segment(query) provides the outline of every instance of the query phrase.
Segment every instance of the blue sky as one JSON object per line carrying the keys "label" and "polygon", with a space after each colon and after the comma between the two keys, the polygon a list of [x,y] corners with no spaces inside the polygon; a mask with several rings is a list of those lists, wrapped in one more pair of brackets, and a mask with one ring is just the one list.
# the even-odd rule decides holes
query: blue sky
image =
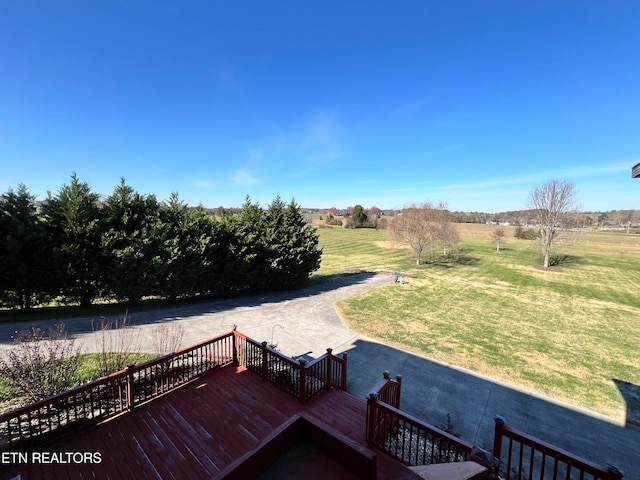
{"label": "blue sky", "polygon": [[447,202],[452,210],[497,212],[525,208],[530,188],[556,178],[575,182],[578,199],[585,210],[640,209],[640,180],[630,179],[631,167],[640,161],[640,3],[628,1],[445,1],[411,0],[395,2],[349,1],[201,1],[185,2],[118,0],[37,2],[25,0],[0,5],[0,192],[23,183],[41,199],[67,182],[73,171],[102,195],[109,195],[122,177],[141,193],[154,193],[163,201],[175,190],[188,205],[241,206],[246,195],[266,206],[278,193],[286,202],[293,198],[304,207],[345,207],[355,205],[395,208],[415,201]]}

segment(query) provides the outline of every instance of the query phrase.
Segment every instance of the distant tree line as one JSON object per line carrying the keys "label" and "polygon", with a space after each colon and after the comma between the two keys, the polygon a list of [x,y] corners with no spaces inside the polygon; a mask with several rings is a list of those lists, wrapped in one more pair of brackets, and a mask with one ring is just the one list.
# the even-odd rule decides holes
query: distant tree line
{"label": "distant tree line", "polygon": [[[327,209],[302,209],[302,213],[313,214],[320,214],[325,225],[330,226],[342,226],[346,228],[372,228],[385,229],[389,228],[389,219],[394,217],[401,213],[402,209],[390,209],[382,210],[374,206],[367,208],[357,205],[343,209],[338,209],[334,207]],[[598,229],[636,227],[640,227],[640,210],[612,210],[605,212],[592,212],[588,211],[576,212],[572,215],[565,218],[566,228]],[[531,209],[509,211],[495,213],[451,211],[452,218],[455,223],[473,223],[521,226],[525,227],[536,226],[538,220],[536,211]],[[360,213],[364,212],[364,216]]]}
{"label": "distant tree line", "polygon": [[289,289],[302,286],[310,274],[320,267],[321,254],[315,230],[305,222],[298,205],[292,200],[287,206],[278,195],[267,208],[262,208],[248,197],[239,212],[221,211],[217,216],[201,208],[188,208],[175,192],[166,202],[159,202],[154,195],[142,195],[123,180],[103,202],[90,186],[73,174],[69,183],[39,204],[23,183],[0,196],[0,302],[1,306],[28,311],[32,306],[52,303],[89,306],[99,298],[135,303],[146,297],[173,299],[197,297],[223,297],[241,293]]}

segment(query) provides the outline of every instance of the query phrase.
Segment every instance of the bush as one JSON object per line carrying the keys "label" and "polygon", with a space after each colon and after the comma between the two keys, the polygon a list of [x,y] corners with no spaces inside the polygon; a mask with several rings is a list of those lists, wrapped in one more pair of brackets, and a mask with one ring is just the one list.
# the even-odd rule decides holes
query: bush
{"label": "bush", "polygon": [[9,391],[21,398],[25,399],[27,403],[32,403],[65,391],[74,386],[74,378],[79,365],[79,359],[80,351],[74,347],[74,340],[67,337],[63,322],[48,330],[48,336],[39,328],[35,327],[18,333],[14,339],[14,345],[8,354],[8,360],[0,360],[0,366],[2,373],[8,384]]}
{"label": "bush", "polygon": [[517,227],[514,233],[514,237],[518,239],[529,240],[534,240],[538,238],[539,234],[536,229],[530,228],[525,229],[521,226],[517,226]]}

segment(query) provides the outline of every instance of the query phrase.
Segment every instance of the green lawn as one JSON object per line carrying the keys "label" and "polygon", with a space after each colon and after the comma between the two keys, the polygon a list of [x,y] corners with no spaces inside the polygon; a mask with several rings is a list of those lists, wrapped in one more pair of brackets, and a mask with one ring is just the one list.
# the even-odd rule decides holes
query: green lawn
{"label": "green lawn", "polygon": [[394,244],[383,230],[320,229],[319,233],[324,252],[320,275],[378,268],[405,272],[408,283],[393,284],[342,302],[337,306],[344,320],[353,329],[387,343],[448,363],[469,369],[622,420],[626,414],[625,402],[615,385],[614,378],[640,386],[640,298],[637,287],[640,283],[640,236],[616,233],[578,232],[566,240],[560,252],[571,255],[560,271],[546,271],[536,268],[542,259],[529,242],[515,239],[509,229],[506,243],[498,254],[489,239],[494,227],[482,225],[460,225],[462,248],[460,262],[416,267],[410,251]]}

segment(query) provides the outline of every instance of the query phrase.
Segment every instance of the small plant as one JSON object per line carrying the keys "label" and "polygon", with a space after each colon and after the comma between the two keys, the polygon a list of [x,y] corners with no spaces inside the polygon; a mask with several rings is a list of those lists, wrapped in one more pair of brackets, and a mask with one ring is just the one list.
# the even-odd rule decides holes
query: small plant
{"label": "small plant", "polygon": [[440,429],[447,433],[456,437],[461,438],[461,434],[457,432],[453,424],[452,419],[452,418],[449,412],[446,417],[447,417],[446,422],[440,425]]}

